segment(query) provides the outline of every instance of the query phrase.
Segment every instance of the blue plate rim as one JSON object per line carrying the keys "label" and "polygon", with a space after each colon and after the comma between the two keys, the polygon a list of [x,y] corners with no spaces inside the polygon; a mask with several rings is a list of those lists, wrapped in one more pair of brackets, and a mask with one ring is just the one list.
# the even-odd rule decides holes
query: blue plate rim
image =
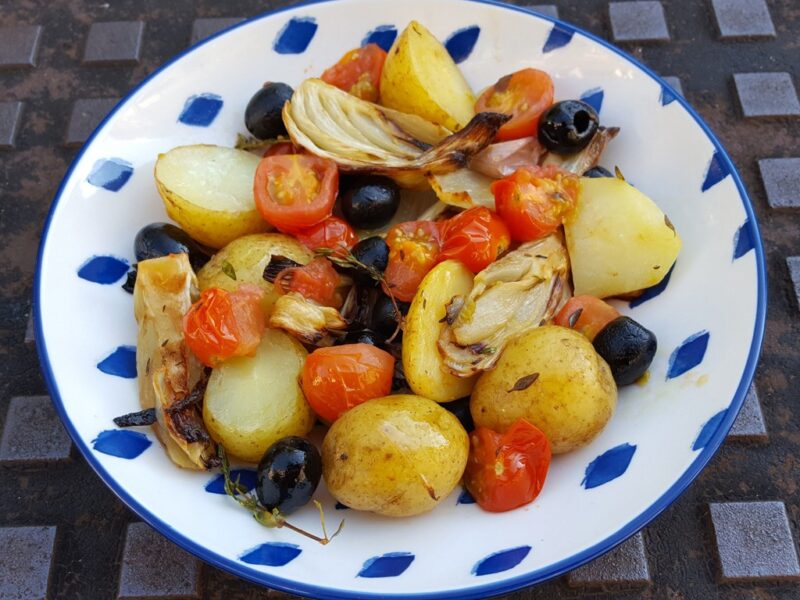
{"label": "blue plate rim", "polygon": [[[374,593],[315,586],[279,577],[273,574],[246,567],[243,563],[223,557],[208,550],[175,530],[141,505],[106,471],[79,435],[66,412],[52,370],[43,334],[40,308],[41,278],[41,262],[46,245],[50,226],[59,202],[76,166],[95,138],[108,122],[134,95],[154,78],[183,57],[231,31],[270,16],[317,4],[337,2],[346,0],[306,0],[260,14],[225,29],[175,55],[134,87],[105,117],[86,141],[63,177],[49,210],[41,235],[34,281],[33,305],[36,346],[42,372],[53,403],[64,425],[84,458],[116,496],[144,521],[178,545],[208,563],[252,582],[285,592],[323,599],[375,599],[379,598],[450,599],[475,599],[507,593],[557,577],[582,565],[613,549],[643,528],[676,500],[695,479],[721,446],[741,408],[755,373],[761,350],[765,328],[767,301],[766,268],[762,240],[752,202],[728,153],[705,122],[680,94],[674,93],[675,99],[689,113],[711,142],[735,183],[747,215],[747,224],[754,247],[758,285],[756,315],[750,351],[739,384],[723,420],[710,440],[677,481],[648,508],[611,536],[576,554],[546,567],[507,579],[486,584],[431,593],[393,594]],[[673,89],[659,75],[627,53],[588,31],[527,8],[503,3],[498,0],[460,0],[488,5],[529,15],[551,22],[567,32],[578,33],[620,56],[648,75],[664,88]]]}

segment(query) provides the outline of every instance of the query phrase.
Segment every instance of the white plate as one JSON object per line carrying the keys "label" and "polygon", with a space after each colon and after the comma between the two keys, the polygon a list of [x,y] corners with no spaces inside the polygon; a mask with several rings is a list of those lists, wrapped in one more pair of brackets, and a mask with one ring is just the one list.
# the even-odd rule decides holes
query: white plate
{"label": "white plate", "polygon": [[[738,412],[754,372],[763,333],[766,298],[764,259],[754,213],[729,157],[696,113],[657,76],[603,41],[563,24],[513,6],[462,0],[345,0],[297,6],[253,19],[188,50],[142,83],[103,122],[72,165],[53,203],[41,245],[35,292],[38,348],[52,397],[77,446],[110,488],[150,525],[203,560],[253,581],[290,592],[323,597],[417,596],[469,598],[505,592],[561,574],[603,553],[633,534],[669,505],[696,476],[720,445]],[[664,208],[684,240],[684,247],[665,290],[646,301],[620,307],[658,335],[659,347],[647,386],[622,389],[616,416],[591,445],[555,459],[542,494],[529,507],[494,515],[459,500],[459,489],[430,514],[400,521],[338,509],[324,488],[318,492],[331,524],[346,515],[345,533],[325,548],[285,530],[266,530],[225,496],[204,491],[214,475],[183,471],[173,466],[150,433],[113,433],[112,417],[138,409],[135,379],[128,378],[136,333],[131,296],[120,289],[137,229],[166,217],[151,176],[156,155],[178,145],[196,143],[232,144],[243,127],[243,111],[249,97],[266,80],[299,83],[372,35],[384,45],[414,17],[449,44],[473,89],[479,90],[506,73],[532,65],[553,75],[557,99],[588,96],[600,109],[601,122],[622,128],[602,159],[604,167],[620,166],[626,177]],[[294,519],[309,529],[319,525],[311,507]]]}

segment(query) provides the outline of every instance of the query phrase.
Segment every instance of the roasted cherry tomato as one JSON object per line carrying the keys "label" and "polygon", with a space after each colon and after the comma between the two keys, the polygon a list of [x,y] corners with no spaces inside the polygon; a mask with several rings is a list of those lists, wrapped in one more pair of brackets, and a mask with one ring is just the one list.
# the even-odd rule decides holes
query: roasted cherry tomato
{"label": "roasted cherry tomato", "polygon": [[474,207],[455,216],[446,222],[443,227],[443,237],[440,258],[460,260],[464,265],[474,273],[478,273],[494,261],[507,250],[510,244],[510,235],[507,226],[495,213],[484,207]]}
{"label": "roasted cherry tomato", "polygon": [[388,353],[374,346],[362,343],[357,343],[318,349],[308,355],[303,370],[301,384],[306,399],[317,415],[326,422],[331,423],[347,410],[368,400],[388,395],[391,390],[395,359]]}
{"label": "roasted cherry tomato", "polygon": [[480,507],[487,511],[498,512],[511,510],[529,503],[535,499],[542,489],[551,461],[550,443],[544,433],[521,417],[503,435],[485,427],[479,427],[470,434],[470,452],[464,476],[465,485]]}
{"label": "roasted cherry tomato", "polygon": [[379,86],[383,67],[387,53],[376,44],[371,43],[348,52],[333,66],[324,71],[321,76],[322,80],[364,100],[377,103],[379,96]]}
{"label": "roasted cherry tomato", "polygon": [[266,156],[260,162],[255,173],[254,192],[256,206],[264,219],[282,231],[290,233],[299,231],[317,224],[331,215],[338,189],[338,169],[333,161],[310,155],[295,155]]}
{"label": "roasted cherry tomato", "polygon": [[189,310],[183,319],[184,340],[189,348],[204,365],[216,368],[223,360],[235,356],[252,355],[258,346],[265,326],[265,319],[261,306],[262,291],[254,284],[242,284],[233,293],[219,288],[210,288],[204,291],[199,299]]}
{"label": "roasted cherry tomato", "polygon": [[576,176],[560,170],[556,167],[518,169],[512,175],[492,183],[491,188],[494,195],[497,213],[508,226],[512,239],[522,242],[537,239],[553,232],[560,226],[565,218],[574,208],[578,194],[579,180]]}
{"label": "roasted cherry tomato", "polygon": [[413,298],[422,279],[436,265],[439,258],[441,239],[441,227],[439,223],[431,221],[412,221],[398,224],[390,229],[386,238],[389,249],[389,261],[384,274],[386,292],[401,301],[410,302]]}
{"label": "roasted cherry tomato", "polygon": [[277,142],[269,146],[263,156],[274,156],[298,154],[302,154],[303,149],[297,146],[292,141],[284,141],[280,142]]}
{"label": "roasted cherry tomato", "polygon": [[570,298],[556,316],[554,321],[556,325],[574,329],[584,335],[589,341],[593,341],[596,335],[608,324],[620,316],[619,312],[613,307],[597,297],[586,295],[581,295]]}
{"label": "roasted cherry tomato", "polygon": [[339,282],[339,276],[328,259],[319,257],[306,265],[284,269],[276,277],[274,283],[278,290],[283,293],[297,292],[307,299],[326,306],[340,306],[341,300],[336,293]]}
{"label": "roasted cherry tomato", "polygon": [[496,136],[497,142],[536,135],[540,116],[549,108],[553,101],[554,90],[552,80],[548,74],[536,69],[526,68],[501,78],[480,96],[475,107],[476,112],[497,112],[511,115],[511,119],[501,127]]}
{"label": "roasted cherry tomato", "polygon": [[322,248],[341,251],[350,249],[358,242],[358,238],[352,227],[346,221],[332,216],[319,223],[308,228],[295,233],[295,237],[303,244],[313,251]]}

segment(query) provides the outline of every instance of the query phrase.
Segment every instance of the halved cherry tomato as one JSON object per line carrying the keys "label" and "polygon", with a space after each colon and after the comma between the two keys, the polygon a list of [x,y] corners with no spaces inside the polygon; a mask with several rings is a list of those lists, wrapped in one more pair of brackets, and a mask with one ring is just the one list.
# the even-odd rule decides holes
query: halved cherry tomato
{"label": "halved cherry tomato", "polygon": [[544,433],[521,417],[503,435],[485,427],[479,427],[470,434],[470,451],[464,478],[467,489],[483,510],[495,512],[507,511],[529,503],[537,497],[543,486],[551,460],[551,445]]}
{"label": "halved cherry tomato", "polygon": [[478,273],[494,261],[510,247],[510,236],[507,226],[495,213],[484,207],[474,207],[455,216],[446,222],[443,227],[443,239],[440,260],[455,259],[459,260],[474,273]]}
{"label": "halved cherry tomato", "polygon": [[256,206],[263,218],[281,231],[292,233],[315,225],[330,216],[338,190],[338,170],[336,164],[332,161],[314,156],[293,154],[289,155],[265,156],[260,162],[255,173],[254,192]]}
{"label": "halved cherry tomato", "polygon": [[596,335],[609,323],[620,316],[619,311],[601,299],[590,295],[581,295],[570,298],[554,319],[555,324],[560,326],[574,329],[581,333],[592,342]]}
{"label": "halved cherry tomato", "polygon": [[372,43],[348,52],[333,66],[324,71],[321,76],[322,80],[364,100],[377,103],[379,96],[379,86],[383,67],[387,53],[376,44]]}
{"label": "halved cherry tomato", "polygon": [[387,293],[404,302],[411,302],[422,279],[438,262],[441,244],[441,224],[433,221],[414,221],[397,224],[387,233],[386,242],[389,248],[389,260],[384,275],[387,289]]}
{"label": "halved cherry tomato", "polygon": [[496,136],[496,141],[502,141],[537,135],[539,118],[553,103],[554,93],[553,82],[549,75],[541,70],[526,68],[501,78],[480,96],[475,107],[476,112],[499,112],[513,117],[501,127]]}
{"label": "halved cherry tomato", "polygon": [[347,410],[368,400],[390,394],[395,360],[389,353],[369,344],[357,343],[317,349],[306,358],[301,380],[302,389],[306,399],[316,414],[326,422],[331,423]]}
{"label": "halved cherry tomato", "polygon": [[358,238],[352,227],[345,221],[339,218],[332,216],[319,223],[307,229],[301,230],[294,235],[300,242],[313,251],[321,248],[325,248],[333,250],[349,250],[358,242]]}
{"label": "halved cherry tomato", "polygon": [[304,150],[290,141],[283,141],[271,144],[263,156],[275,156],[297,154],[301,154]]}
{"label": "halved cherry tomato", "polygon": [[203,364],[210,367],[215,367],[229,357],[253,355],[258,346],[265,326],[265,318],[261,307],[262,291],[254,284],[241,284],[233,293],[219,288],[210,288],[205,290],[198,301],[192,306],[184,317],[182,323],[185,343]]}
{"label": "halved cherry tomato", "polygon": [[339,276],[330,262],[326,258],[318,257],[306,265],[284,269],[275,277],[274,284],[281,293],[297,292],[307,299],[314,301],[322,305],[338,307],[342,302],[336,293],[339,282]]}
{"label": "halved cherry tomato", "polygon": [[552,166],[536,168],[519,169],[509,176],[492,183],[491,188],[494,195],[497,212],[509,228],[512,239],[523,242],[537,239],[551,233],[557,229],[575,206],[579,187],[579,179],[575,176]]}

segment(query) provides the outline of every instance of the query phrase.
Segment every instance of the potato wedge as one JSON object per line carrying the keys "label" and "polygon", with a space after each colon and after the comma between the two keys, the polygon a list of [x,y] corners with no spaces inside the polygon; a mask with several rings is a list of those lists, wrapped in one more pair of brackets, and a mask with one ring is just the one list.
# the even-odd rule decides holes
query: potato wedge
{"label": "potato wedge", "polygon": [[256,168],[260,160],[257,156],[241,150],[211,145],[179,146],[159,156],[154,170],[157,188],[162,198],[168,215],[196,240],[213,248],[220,248],[235,239],[244,235],[270,230],[270,225],[264,221],[254,205],[253,185]]}
{"label": "potato wedge", "polygon": [[436,266],[423,280],[407,314],[402,349],[402,362],[408,384],[415,393],[438,402],[447,402],[469,395],[476,381],[476,377],[460,378],[451,374],[446,368],[438,347],[439,337],[445,325],[446,306],[455,295],[468,295],[473,286],[473,274],[461,263],[454,260],[447,260]]}
{"label": "potato wedge", "polygon": [[463,128],[474,115],[475,97],[459,69],[441,42],[417,21],[412,21],[398,37],[389,52],[383,68],[380,86],[381,104],[400,111],[415,114],[454,131]]}

